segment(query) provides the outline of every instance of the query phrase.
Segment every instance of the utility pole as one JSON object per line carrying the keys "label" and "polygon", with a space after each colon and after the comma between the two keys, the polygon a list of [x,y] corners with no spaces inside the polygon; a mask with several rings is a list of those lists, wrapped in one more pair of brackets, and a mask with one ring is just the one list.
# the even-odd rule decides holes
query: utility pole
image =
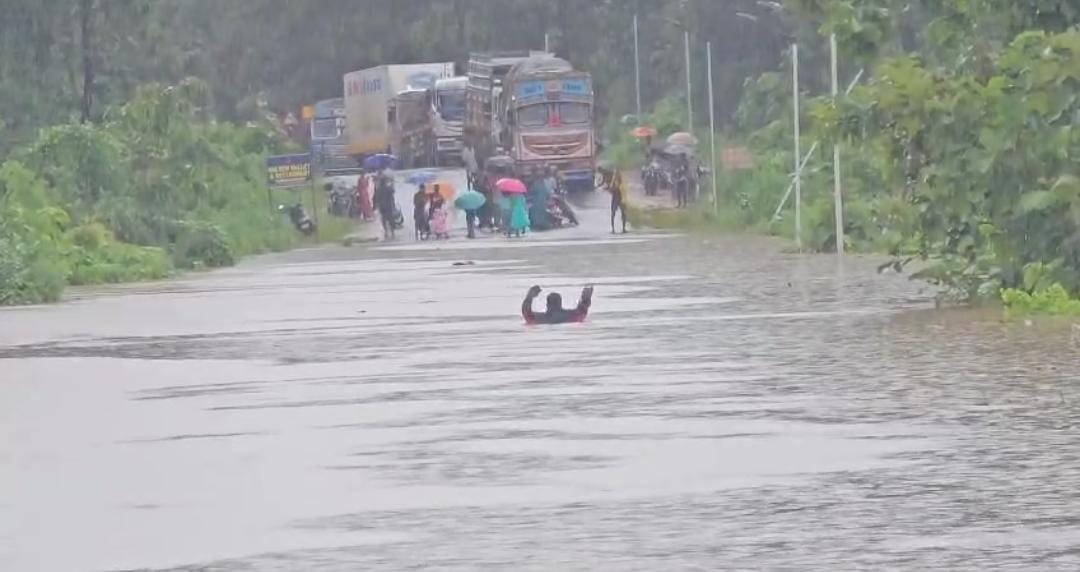
{"label": "utility pole", "polygon": [[636,114],[639,123],[642,115],[641,92],[640,63],[639,53],[638,16],[635,12],[633,20],[634,51],[635,73]]}
{"label": "utility pole", "polygon": [[[842,187],[841,179],[840,147],[838,141],[834,146],[833,168],[834,174],[834,203],[836,231],[836,247],[838,256],[843,256],[845,252]],[[836,103],[839,95],[838,82],[838,70],[837,41],[835,33],[830,35],[831,67],[831,88],[834,104]]]}
{"label": "utility pole", "polygon": [[713,87],[712,60],[711,42],[706,42],[709,107],[709,116],[710,136],[711,178],[712,193],[714,212],[718,214],[719,208],[717,185],[716,156],[715,145],[715,107]]}
{"label": "utility pole", "polygon": [[690,34],[688,29],[684,28],[684,38],[685,58],[686,76],[687,98],[687,108],[688,118],[687,131],[692,133],[693,129],[692,93],[691,71],[690,48]]}
{"label": "utility pole", "polygon": [[83,77],[81,112],[81,123],[88,123],[92,117],[94,73],[92,52],[93,42],[93,18],[94,0],[80,0],[80,22]]}
{"label": "utility pole", "polygon": [[801,191],[801,175],[802,169],[800,139],[800,116],[799,93],[799,66],[798,45],[793,43],[791,48],[793,73],[793,97],[794,119],[794,154],[795,170],[794,174],[795,182],[795,235],[797,250],[802,251]]}

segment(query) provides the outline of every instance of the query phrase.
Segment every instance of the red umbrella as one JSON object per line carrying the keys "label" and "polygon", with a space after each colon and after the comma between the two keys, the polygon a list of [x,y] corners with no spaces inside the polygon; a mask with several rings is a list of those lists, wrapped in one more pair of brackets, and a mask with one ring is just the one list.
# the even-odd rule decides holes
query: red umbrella
{"label": "red umbrella", "polygon": [[639,126],[630,131],[630,135],[636,138],[641,139],[657,136],[657,130],[650,126]]}
{"label": "red umbrella", "polygon": [[501,192],[505,194],[526,194],[527,190],[526,185],[521,180],[513,178],[505,178],[497,180],[496,184],[496,188]]}

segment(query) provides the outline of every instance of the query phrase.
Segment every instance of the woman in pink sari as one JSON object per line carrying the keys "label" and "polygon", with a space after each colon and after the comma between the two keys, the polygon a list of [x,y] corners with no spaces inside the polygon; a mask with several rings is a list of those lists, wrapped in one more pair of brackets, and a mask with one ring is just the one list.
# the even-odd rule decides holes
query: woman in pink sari
{"label": "woman in pink sari", "polygon": [[360,214],[365,221],[369,221],[374,220],[374,212],[368,177],[364,174],[361,174],[358,179],[355,198],[356,202],[359,206]]}

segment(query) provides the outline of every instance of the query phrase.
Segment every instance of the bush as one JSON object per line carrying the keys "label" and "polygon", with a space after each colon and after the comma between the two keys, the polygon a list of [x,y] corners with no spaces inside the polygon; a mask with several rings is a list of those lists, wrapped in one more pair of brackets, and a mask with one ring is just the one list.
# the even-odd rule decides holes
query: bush
{"label": "bush", "polygon": [[173,248],[173,260],[177,267],[186,268],[200,268],[229,266],[235,263],[234,253],[227,234],[223,229],[213,224],[199,221],[181,223],[179,232]]}
{"label": "bush", "polygon": [[[172,269],[231,266],[238,256],[286,248],[300,241],[284,217],[267,213],[264,155],[279,151],[281,142],[271,123],[258,121],[241,126],[213,121],[204,110],[207,103],[205,85],[190,79],[174,87],[151,85],[140,87],[131,101],[107,112],[105,124],[61,125],[43,130],[36,141],[11,153],[17,159],[5,162],[0,173],[0,305],[56,300],[64,284],[90,284],[166,277]],[[327,228],[331,235],[345,232],[344,228]]]}
{"label": "bush", "polygon": [[99,223],[91,223],[71,230],[66,234],[71,246],[65,250],[68,264],[67,283],[74,285],[83,285],[157,279],[168,276],[171,270],[170,260],[164,250],[156,247],[143,247],[118,242],[109,230]]}
{"label": "bush", "polygon": [[1055,284],[1034,293],[1012,288],[1002,290],[1001,298],[1008,310],[1012,313],[1023,315],[1034,314],[1068,316],[1080,316],[1080,300],[1071,297],[1066,289],[1060,284]]}
{"label": "bush", "polygon": [[65,285],[63,268],[57,264],[35,256],[33,247],[15,237],[0,235],[0,305],[28,304],[57,301]]}

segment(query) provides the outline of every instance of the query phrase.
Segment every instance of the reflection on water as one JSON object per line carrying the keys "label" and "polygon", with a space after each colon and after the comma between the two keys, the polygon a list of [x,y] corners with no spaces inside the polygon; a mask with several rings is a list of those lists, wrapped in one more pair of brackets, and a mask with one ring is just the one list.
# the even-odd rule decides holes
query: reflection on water
{"label": "reflection on water", "polygon": [[[0,311],[0,567],[11,570],[168,568],[212,570],[502,569],[549,570],[635,569],[935,569],[1075,570],[1080,564],[1080,469],[1076,436],[1078,350],[1067,329],[1004,324],[992,313],[929,310],[928,291],[900,277],[877,275],[874,262],[851,258],[840,275],[832,258],[785,255],[770,241],[743,238],[605,237],[584,229],[561,243],[555,234],[501,249],[500,239],[414,247],[311,250],[267,257],[230,270],[171,282],[83,292],[65,306]],[[594,314],[585,325],[527,329],[515,315],[525,288],[536,282],[572,298],[586,282],[599,284]],[[585,214],[603,228],[603,211]]]}

